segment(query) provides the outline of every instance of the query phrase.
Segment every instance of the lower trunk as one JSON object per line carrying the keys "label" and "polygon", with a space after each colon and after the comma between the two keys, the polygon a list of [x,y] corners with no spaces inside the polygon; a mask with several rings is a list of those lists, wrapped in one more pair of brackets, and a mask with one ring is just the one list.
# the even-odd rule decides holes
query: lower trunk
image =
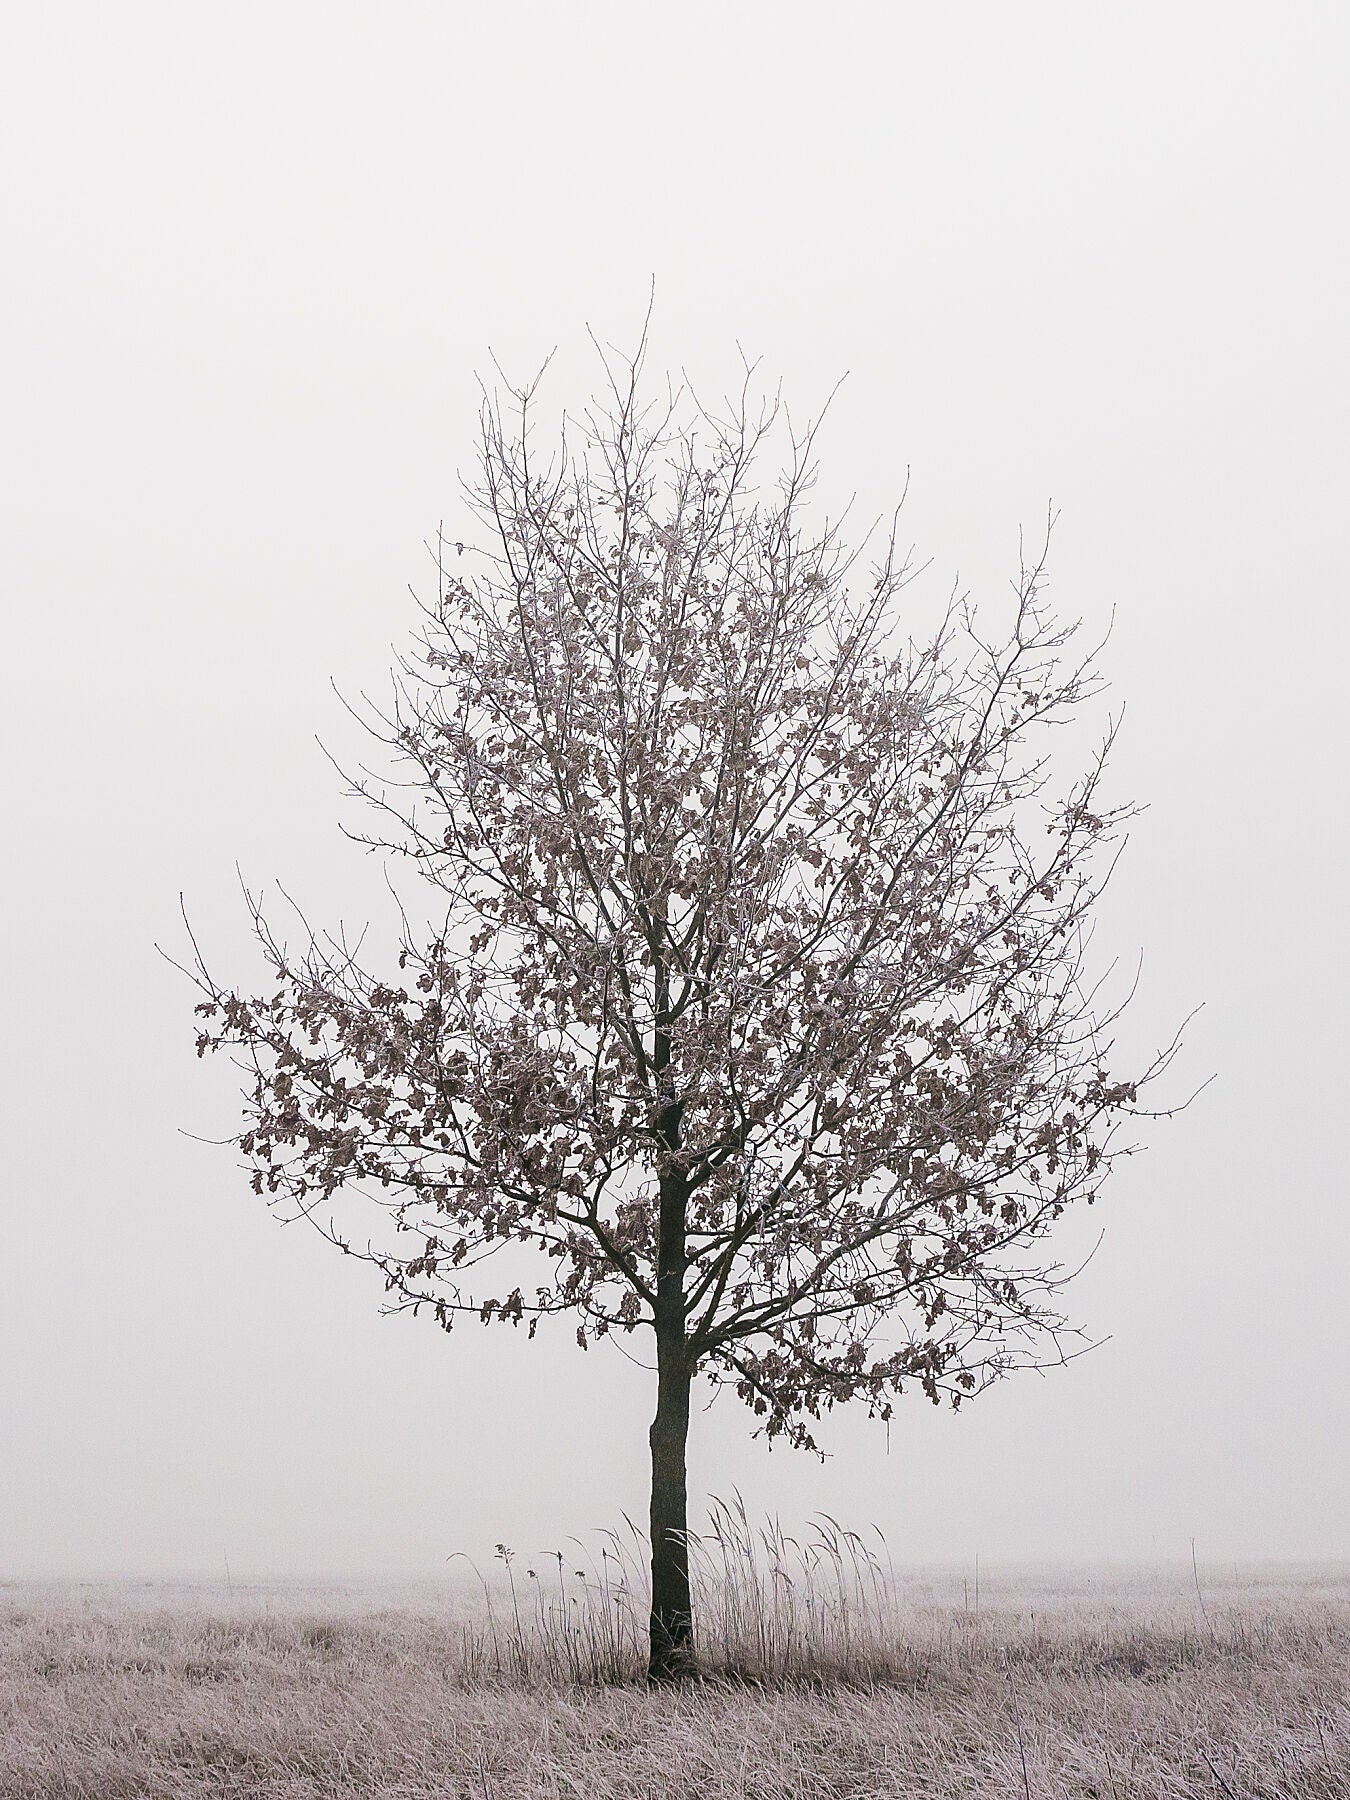
{"label": "lower trunk", "polygon": [[691,1376],[681,1335],[678,1346],[658,1344],[658,1393],[656,1413],[650,1431],[652,1474],[650,1521],[652,1591],[649,1678],[654,1681],[669,1681],[692,1672],[692,1618],[687,1537],[687,1493],[686,1454],[690,1404]]}

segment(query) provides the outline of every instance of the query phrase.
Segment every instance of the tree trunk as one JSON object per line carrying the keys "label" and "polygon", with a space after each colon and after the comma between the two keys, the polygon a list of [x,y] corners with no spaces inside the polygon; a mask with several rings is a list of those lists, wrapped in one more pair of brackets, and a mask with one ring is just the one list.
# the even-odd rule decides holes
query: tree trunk
{"label": "tree trunk", "polygon": [[651,1681],[671,1681],[692,1672],[692,1615],[688,1558],[686,1452],[690,1405],[691,1373],[681,1329],[678,1339],[658,1337],[658,1403],[649,1436],[652,1455],[652,1478],[650,1522],[652,1594],[649,1673]]}
{"label": "tree trunk", "polygon": [[654,1319],[658,1377],[657,1406],[649,1436],[652,1458],[650,1526],[652,1591],[648,1679],[662,1683],[692,1673],[692,1615],[688,1561],[686,1455],[693,1365],[686,1340],[685,1280],[687,1264],[686,1217],[688,1190],[675,1158],[680,1143],[683,1102],[676,1097],[670,1071],[669,980],[665,957],[666,901],[663,894],[654,900],[651,945],[657,1025],[651,1059],[661,1101],[655,1127],[665,1154],[659,1182],[659,1216]]}

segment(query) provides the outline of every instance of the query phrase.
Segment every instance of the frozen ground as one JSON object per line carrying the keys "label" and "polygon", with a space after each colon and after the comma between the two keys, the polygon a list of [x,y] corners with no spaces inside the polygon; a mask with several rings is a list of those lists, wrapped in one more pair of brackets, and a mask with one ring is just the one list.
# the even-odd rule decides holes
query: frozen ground
{"label": "frozen ground", "polygon": [[[1216,1569],[1127,1570],[981,1571],[978,1614],[971,1570],[888,1574],[884,1590],[809,1588],[800,1573],[708,1592],[704,1655],[715,1676],[669,1692],[569,1680],[587,1657],[568,1658],[568,1634],[584,1633],[631,1669],[636,1641],[603,1621],[627,1617],[619,1582],[521,1557],[492,1569],[487,1593],[463,1572],[439,1582],[249,1585],[0,1583],[0,1795],[6,1800],[230,1795],[290,1800],[323,1796],[521,1800],[528,1796],[781,1800],[785,1796],[1128,1800],[1197,1795],[1343,1800],[1350,1794],[1350,1568]],[[793,1669],[774,1659],[785,1645],[799,1661]]]}

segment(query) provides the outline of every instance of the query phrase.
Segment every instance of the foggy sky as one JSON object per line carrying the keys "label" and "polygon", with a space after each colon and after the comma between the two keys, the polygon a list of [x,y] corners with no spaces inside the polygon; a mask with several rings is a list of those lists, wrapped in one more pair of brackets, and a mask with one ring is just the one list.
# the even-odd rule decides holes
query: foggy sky
{"label": "foggy sky", "polygon": [[1172,1092],[1217,1078],[1066,1234],[1066,1257],[1102,1244],[1070,1293],[1070,1312],[1104,1346],[1050,1376],[1015,1379],[955,1417],[911,1399],[890,1431],[841,1414],[824,1431],[828,1463],[750,1441],[751,1416],[731,1397],[693,1419],[691,1497],[741,1488],[751,1511],[882,1526],[897,1560],[1111,1558],[1350,1557],[1344,768],[1347,438],[1346,13],[1343,7],[1169,4],[1127,7],[882,5],[29,7],[9,23],[0,94],[3,241],[4,969],[0,1302],[0,1575],[201,1574],[438,1569],[452,1550],[544,1546],[645,1511],[651,1376],[599,1347],[379,1316],[378,1281],[257,1201],[227,1147],[239,1113],[231,1071],[193,1059],[192,992],[153,947],[184,953],[179,891],[215,967],[246,984],[257,970],[236,881],[280,882],[323,922],[382,916],[381,872],[340,839],[340,782],[317,745],[354,742],[332,686],[376,692],[413,625],[426,537],[457,515],[456,471],[471,465],[479,370],[529,374],[556,344],[542,414],[584,401],[599,372],[584,330],[631,345],[656,278],[651,359],[719,392],[742,344],[804,415],[848,372],[821,439],[822,489],[868,520],[910,483],[902,528],[941,594],[957,581],[990,608],[1006,601],[1019,538],[1058,506],[1050,597],[1110,640],[1101,661],[1125,718],[1111,792],[1148,803],[1100,916],[1098,950],[1143,973],[1124,1048],[1149,1051],[1199,1004]]}

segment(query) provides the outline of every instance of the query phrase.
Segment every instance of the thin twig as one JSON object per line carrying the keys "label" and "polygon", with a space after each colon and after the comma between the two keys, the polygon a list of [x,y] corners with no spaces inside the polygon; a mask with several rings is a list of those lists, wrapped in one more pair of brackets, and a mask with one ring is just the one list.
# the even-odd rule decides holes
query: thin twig
{"label": "thin twig", "polygon": [[1213,1640],[1217,1642],[1217,1633],[1208,1613],[1200,1583],[1196,1557],[1195,1538],[1191,1537],[1191,1551],[1194,1581],[1202,1615],[1209,1630]]}
{"label": "thin twig", "polygon": [[1012,1702],[1024,1789],[1025,1800],[1031,1800],[1031,1793],[1018,1700],[1009,1656],[1005,1650],[1004,1658],[1006,1671]]}
{"label": "thin twig", "polygon": [[1202,1748],[1200,1753],[1215,1780],[1229,1800],[1238,1800],[1233,1790],[1218,1770],[1206,1752]]}

